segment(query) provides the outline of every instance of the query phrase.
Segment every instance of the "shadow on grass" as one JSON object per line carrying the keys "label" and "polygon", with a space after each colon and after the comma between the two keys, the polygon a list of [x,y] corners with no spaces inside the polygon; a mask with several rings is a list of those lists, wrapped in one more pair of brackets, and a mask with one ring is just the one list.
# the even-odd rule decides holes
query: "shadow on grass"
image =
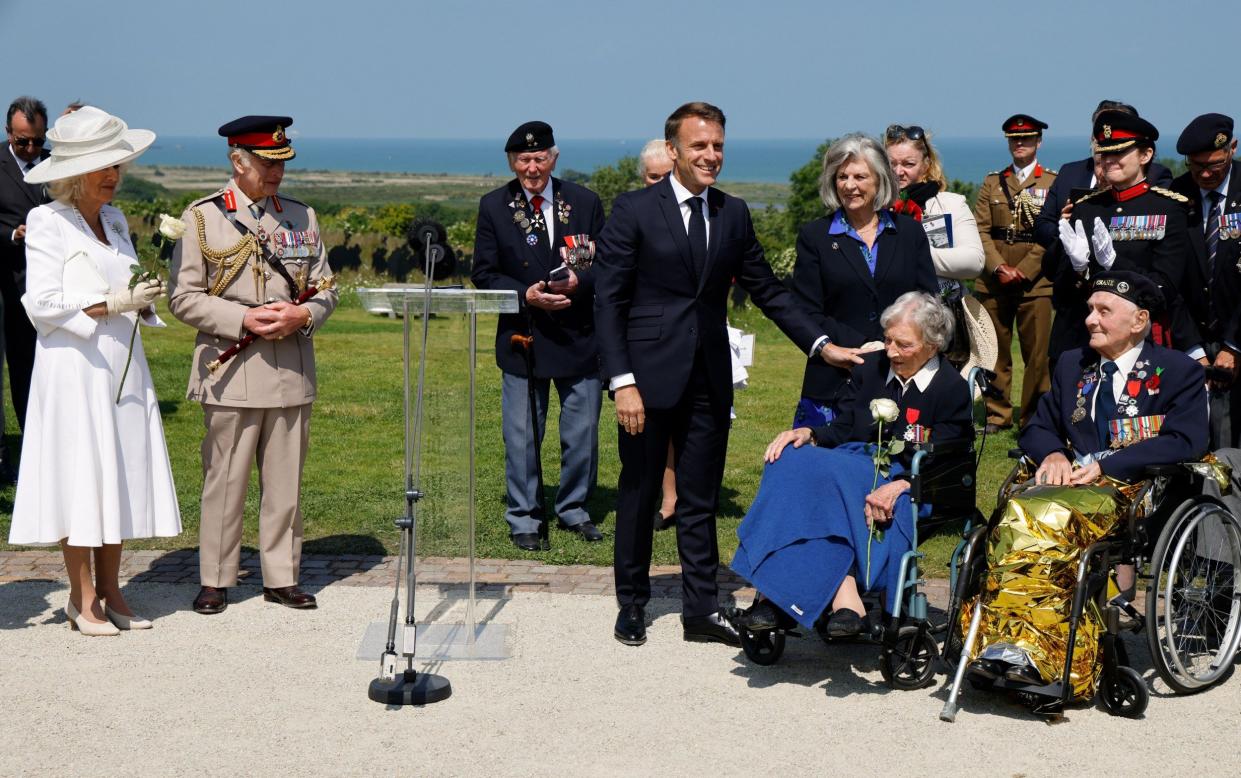
{"label": "shadow on grass", "polygon": [[[303,555],[344,555],[383,556],[387,553],[385,547],[378,539],[371,535],[349,534],[340,534],[321,537],[305,541],[303,545]],[[362,569],[373,567],[375,562],[368,564],[363,564]]]}

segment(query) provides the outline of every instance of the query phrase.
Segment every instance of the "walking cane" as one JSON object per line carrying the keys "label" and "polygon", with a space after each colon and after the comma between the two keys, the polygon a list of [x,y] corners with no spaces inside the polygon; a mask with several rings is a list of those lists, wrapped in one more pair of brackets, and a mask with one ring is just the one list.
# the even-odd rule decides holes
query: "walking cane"
{"label": "walking cane", "polygon": [[[534,445],[537,482],[536,505],[540,515],[540,520],[538,533],[542,550],[550,550],[547,512],[544,505],[544,481],[541,460],[541,443],[538,431],[537,397],[534,376],[533,335],[513,334],[510,339],[511,347],[522,351],[526,369],[530,427]],[[533,321],[527,319],[531,332],[533,331]]]}

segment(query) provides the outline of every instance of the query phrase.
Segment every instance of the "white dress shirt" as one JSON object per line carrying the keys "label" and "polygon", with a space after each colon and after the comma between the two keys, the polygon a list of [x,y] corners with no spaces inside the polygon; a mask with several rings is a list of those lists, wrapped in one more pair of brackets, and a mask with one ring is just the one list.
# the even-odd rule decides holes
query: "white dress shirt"
{"label": "white dress shirt", "polygon": [[[702,201],[700,207],[706,226],[706,235],[709,247],[713,219],[707,207],[707,194],[711,187],[706,188],[696,196],[679,182],[675,170],[667,177],[670,183],[679,206],[687,236],[691,214],[690,207],[690,200],[696,197]],[[635,375],[631,372],[621,374],[611,378],[609,382],[609,390],[614,391],[624,387],[636,384]],[[814,356],[822,344],[828,340],[827,335],[822,335],[814,342],[807,356]]]}
{"label": "white dress shirt", "polygon": [[[22,172],[23,175],[30,170],[33,166],[38,164],[39,160],[32,162],[27,162],[19,157],[11,144],[7,144],[7,148],[18,166],[18,170]],[[10,239],[12,242],[16,242],[16,230],[11,232]]]}
{"label": "white dress shirt", "polygon": [[537,193],[527,190],[523,185],[523,192],[528,203],[532,203],[534,196],[538,195],[543,198],[540,209],[543,216],[548,238],[548,246],[555,246],[553,203],[554,195],[552,182],[550,176],[542,191]]}
{"label": "white dress shirt", "polygon": [[[1117,366],[1117,371],[1112,377],[1111,388],[1114,402],[1118,402],[1124,391],[1128,375],[1133,369],[1142,350],[1143,343],[1139,343],[1122,354],[1114,360],[1106,360],[1101,357],[1099,375],[1100,381],[1103,377],[1102,364],[1107,361],[1114,361]],[[1095,391],[1092,399],[1091,418],[1095,418],[1095,407],[1100,391]]]}
{"label": "white dress shirt", "polygon": [[1013,171],[1014,176],[1019,183],[1026,180],[1033,172],[1038,163],[1037,160],[1031,162],[1028,166],[1018,169],[1015,164],[1011,166]]}
{"label": "white dress shirt", "polygon": [[890,367],[886,383],[891,383],[894,379],[901,388],[902,397],[911,383],[917,387],[920,392],[925,392],[930,383],[940,366],[940,360],[938,355],[933,355],[910,379],[903,379]]}

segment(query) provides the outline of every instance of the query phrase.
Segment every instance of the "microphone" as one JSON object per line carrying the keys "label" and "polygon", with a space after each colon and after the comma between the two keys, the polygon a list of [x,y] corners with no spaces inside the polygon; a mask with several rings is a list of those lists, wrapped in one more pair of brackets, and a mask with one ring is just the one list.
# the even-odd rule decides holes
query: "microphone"
{"label": "microphone", "polygon": [[406,233],[407,241],[411,249],[416,265],[425,271],[429,267],[432,280],[440,280],[450,277],[456,269],[456,257],[451,247],[447,245],[447,235],[445,227],[439,222],[428,219],[415,219],[410,225]]}

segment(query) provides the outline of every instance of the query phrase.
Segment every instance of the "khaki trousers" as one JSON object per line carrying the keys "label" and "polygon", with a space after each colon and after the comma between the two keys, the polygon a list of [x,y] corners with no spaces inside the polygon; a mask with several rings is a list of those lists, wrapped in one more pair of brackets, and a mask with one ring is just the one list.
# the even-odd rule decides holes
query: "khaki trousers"
{"label": "khaki trousers", "polygon": [[239,569],[244,509],[252,464],[257,463],[260,487],[259,546],[263,586],[273,588],[297,585],[303,534],[300,506],[300,484],[307,446],[311,404],[285,408],[241,408],[203,404],[206,433],[202,446],[204,476],[200,525],[200,576],[202,585],[226,588],[237,584]]}
{"label": "khaki trousers", "polygon": [[999,354],[995,368],[996,378],[994,385],[1001,392],[1003,400],[987,399],[987,422],[1003,427],[1013,424],[1013,408],[1009,399],[1012,380],[1012,342],[1014,321],[1019,336],[1021,353],[1025,369],[1021,394],[1021,410],[1020,427],[1024,427],[1033,416],[1038,397],[1050,389],[1047,356],[1052,318],[1051,296],[1029,297],[1018,295],[977,293],[977,297],[990,315],[995,327]]}

